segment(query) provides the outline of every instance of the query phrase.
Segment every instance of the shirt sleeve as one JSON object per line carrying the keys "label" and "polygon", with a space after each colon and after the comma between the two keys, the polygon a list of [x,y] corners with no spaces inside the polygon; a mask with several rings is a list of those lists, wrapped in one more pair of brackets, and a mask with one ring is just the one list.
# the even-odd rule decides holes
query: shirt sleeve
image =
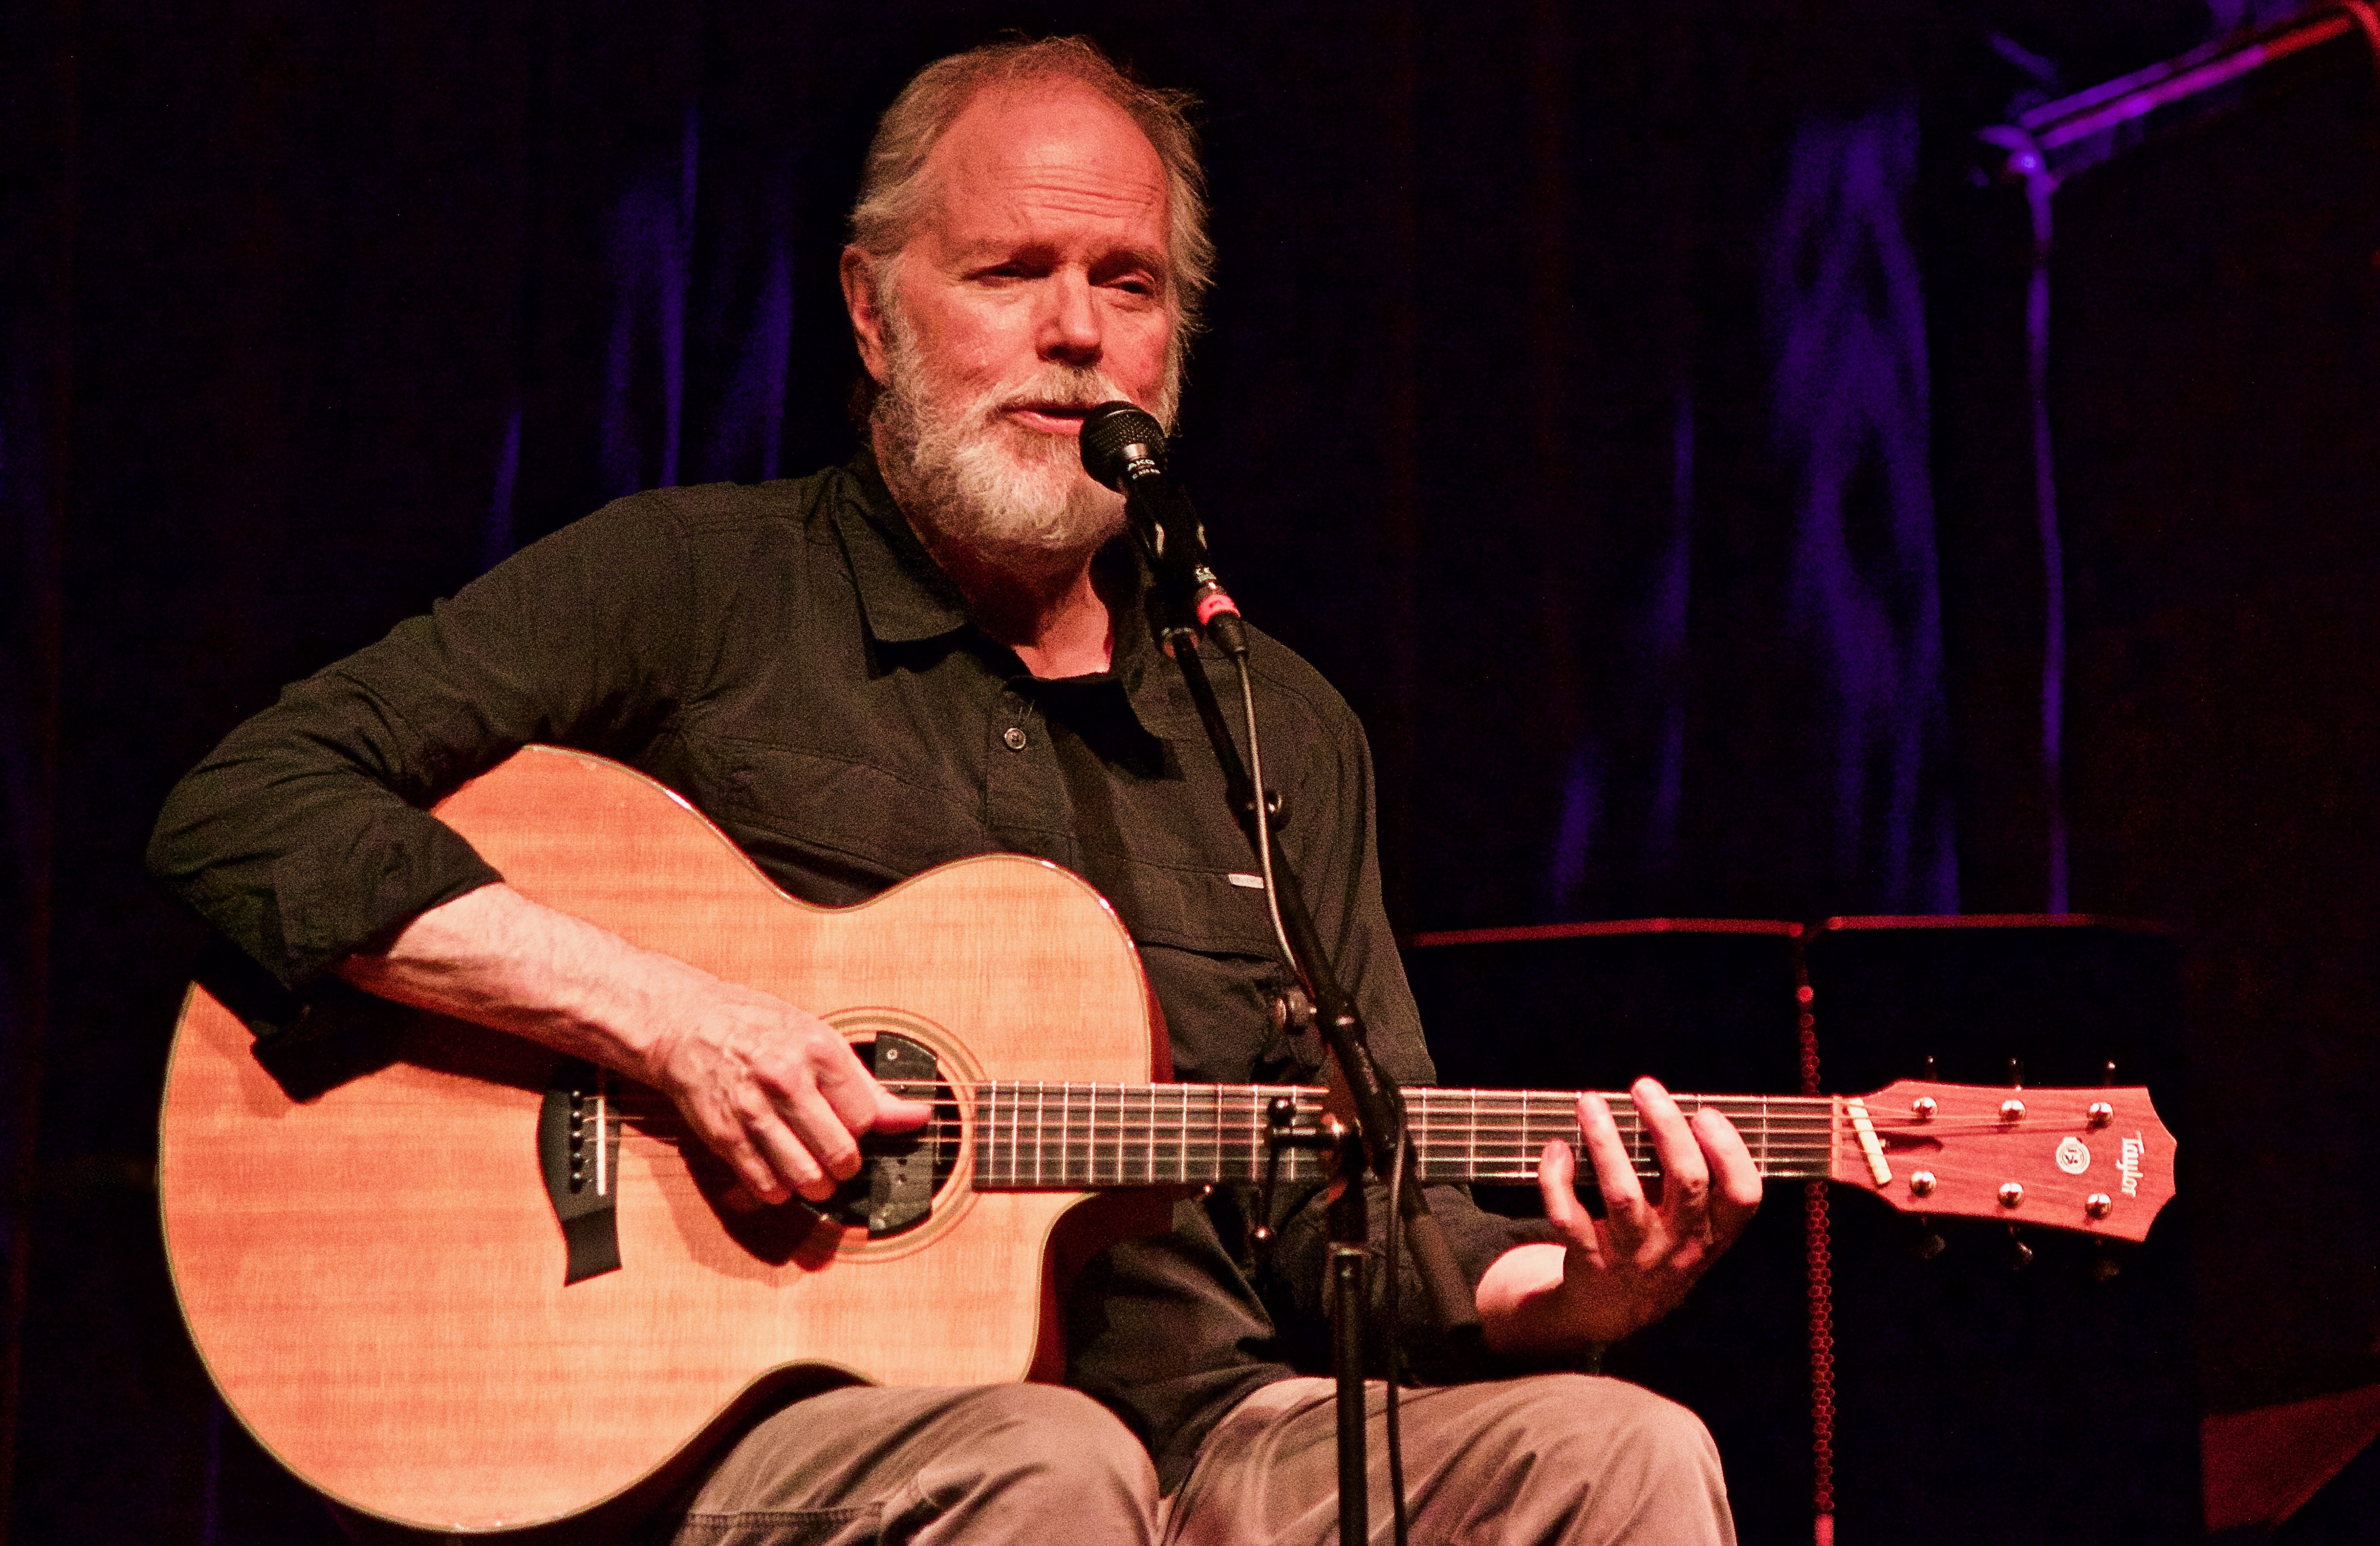
{"label": "shirt sleeve", "polygon": [[274,705],[239,726],[171,791],[148,847],[149,867],[285,987],[303,987],[351,953],[383,941],[421,911],[502,878],[464,840],[426,810],[440,796],[533,740],[615,749],[650,738],[686,692],[675,669],[696,608],[686,542],[664,499],[644,494],[621,501],[528,548],[373,645],[286,688]]}

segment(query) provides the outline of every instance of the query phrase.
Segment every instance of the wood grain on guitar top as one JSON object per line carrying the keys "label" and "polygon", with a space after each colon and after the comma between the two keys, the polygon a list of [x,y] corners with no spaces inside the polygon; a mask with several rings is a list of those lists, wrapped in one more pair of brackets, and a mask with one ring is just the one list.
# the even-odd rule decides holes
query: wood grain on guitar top
{"label": "wood grain on guitar top", "polygon": [[[1044,1240],[1080,1193],[978,1193],[935,1211],[929,1251],[901,1238],[838,1251],[839,1225],[779,1263],[739,1244],[679,1151],[674,1124],[651,1093],[630,1090],[616,1176],[622,1269],[564,1286],[562,1239],[542,1186],[533,1132],[552,1054],[516,1039],[423,1015],[400,1038],[401,1061],[300,1104],[259,1065],[245,1025],[194,988],[175,1045],[160,1139],[164,1222],[177,1294],[210,1370],[234,1411],[284,1463],[337,1499],[385,1517],[455,1529],[506,1528],[580,1511],[653,1473],[772,1368],[820,1365],[890,1384],[998,1382],[1024,1377],[1036,1353]],[[978,1056],[1011,1077],[1144,1082],[1151,1076],[1151,1024],[1135,953],[1113,912],[1079,879],[1015,855],[961,861],[853,909],[817,909],[784,896],[722,836],[662,787],[600,760],[540,747],[458,791],[437,810],[526,895],[825,1016],[886,1005],[949,1032],[944,1076],[973,1077]]]}

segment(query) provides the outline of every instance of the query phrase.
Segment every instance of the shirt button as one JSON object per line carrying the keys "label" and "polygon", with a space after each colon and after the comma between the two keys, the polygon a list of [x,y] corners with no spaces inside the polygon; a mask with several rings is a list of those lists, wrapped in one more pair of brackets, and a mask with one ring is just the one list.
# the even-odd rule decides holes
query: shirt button
{"label": "shirt button", "polygon": [[1026,733],[1021,727],[1012,726],[1003,731],[1002,739],[1007,747],[1014,751],[1022,751],[1027,744],[1027,737]]}

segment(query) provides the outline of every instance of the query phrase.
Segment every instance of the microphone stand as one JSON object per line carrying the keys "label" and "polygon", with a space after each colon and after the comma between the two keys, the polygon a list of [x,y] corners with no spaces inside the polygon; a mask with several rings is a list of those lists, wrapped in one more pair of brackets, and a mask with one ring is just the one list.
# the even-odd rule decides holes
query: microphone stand
{"label": "microphone stand", "polygon": [[[1340,1197],[1330,1205],[1329,1297],[1333,1321],[1342,1546],[1363,1546],[1368,1538],[1364,1372],[1369,1246],[1365,1191],[1367,1172],[1387,1178],[1402,1152],[1405,1170],[1398,1193],[1402,1223],[1439,1327],[1451,1335],[1475,1331],[1478,1321],[1474,1300],[1425,1199],[1412,1144],[1400,1144],[1406,1115],[1401,1090],[1372,1055],[1360,1011],[1333,971],[1287,854],[1272,841],[1269,864],[1291,966],[1310,999],[1355,1121],[1352,1131],[1328,1118],[1320,1130],[1296,1128],[1289,1112],[1275,1109],[1269,1126],[1274,1163],[1282,1148],[1322,1148],[1339,1153]],[[1220,593],[1211,572],[1197,556],[1197,543],[1157,538],[1137,520],[1133,529],[1156,577],[1161,641],[1180,671],[1225,778],[1228,800],[1253,849],[1258,843],[1257,821],[1277,835],[1281,812],[1278,800],[1258,794],[1229,729],[1199,654],[1201,603]],[[1209,627],[1240,671],[1246,671],[1247,646],[1235,610],[1217,615],[1209,603]]]}

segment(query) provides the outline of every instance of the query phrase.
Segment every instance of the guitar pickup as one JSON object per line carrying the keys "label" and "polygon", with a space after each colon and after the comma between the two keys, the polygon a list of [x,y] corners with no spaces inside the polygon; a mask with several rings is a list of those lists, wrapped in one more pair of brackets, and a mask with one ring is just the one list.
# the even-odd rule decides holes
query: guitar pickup
{"label": "guitar pickup", "polygon": [[935,1190],[945,1171],[938,1132],[941,1114],[938,1060],[929,1047],[888,1030],[879,1030],[870,1050],[871,1072],[897,1093],[937,1102],[936,1116],[918,1133],[866,1135],[861,1140],[861,1169],[842,1186],[820,1211],[847,1226],[865,1228],[871,1239],[899,1235],[929,1217]]}

